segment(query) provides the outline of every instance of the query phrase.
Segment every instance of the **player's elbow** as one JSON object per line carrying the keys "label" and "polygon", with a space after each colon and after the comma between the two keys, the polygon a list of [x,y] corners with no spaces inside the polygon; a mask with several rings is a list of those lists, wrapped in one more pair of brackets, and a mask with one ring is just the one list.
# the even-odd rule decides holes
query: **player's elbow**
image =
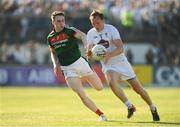
{"label": "player's elbow", "polygon": [[81,39],[86,39],[86,34],[82,32],[80,32]]}

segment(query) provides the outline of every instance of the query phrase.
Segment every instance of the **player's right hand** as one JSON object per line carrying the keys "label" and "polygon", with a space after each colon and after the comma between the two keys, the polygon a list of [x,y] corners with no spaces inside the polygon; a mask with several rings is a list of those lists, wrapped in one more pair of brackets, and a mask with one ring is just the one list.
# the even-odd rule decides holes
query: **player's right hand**
{"label": "player's right hand", "polygon": [[92,54],[91,49],[93,48],[94,44],[91,44],[87,46],[86,49],[86,54],[85,54],[87,59],[89,60],[92,59]]}
{"label": "player's right hand", "polygon": [[86,57],[89,61],[92,57],[92,53],[91,50],[87,51],[86,52]]}
{"label": "player's right hand", "polygon": [[111,58],[110,53],[106,52],[105,53],[103,56],[104,57],[103,61],[105,65],[109,60]]}

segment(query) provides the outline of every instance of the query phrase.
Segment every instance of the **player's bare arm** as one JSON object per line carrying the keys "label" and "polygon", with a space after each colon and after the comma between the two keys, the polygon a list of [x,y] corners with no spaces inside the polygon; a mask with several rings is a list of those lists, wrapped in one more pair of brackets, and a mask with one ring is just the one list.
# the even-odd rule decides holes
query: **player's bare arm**
{"label": "player's bare arm", "polygon": [[123,43],[121,39],[117,39],[113,41],[113,43],[116,47],[116,49],[112,52],[108,54],[112,57],[115,56],[116,56],[124,52],[123,45]]}
{"label": "player's bare arm", "polygon": [[52,48],[50,48],[51,58],[54,68],[54,72],[57,77],[59,77],[60,73],[61,75],[61,70],[60,65],[58,59],[58,58],[54,49]]}
{"label": "player's bare arm", "polygon": [[84,45],[85,48],[87,45],[86,34],[83,32],[77,29],[75,29],[76,33],[74,36],[79,39],[81,39]]}
{"label": "player's bare arm", "polygon": [[76,30],[76,34],[74,36],[79,39],[81,39],[84,45],[86,54],[85,54],[88,60],[89,59],[90,59],[92,55],[91,50],[94,45],[95,44],[87,44],[86,35],[86,34],[81,31],[77,29],[74,30]]}
{"label": "player's bare arm", "polygon": [[86,57],[88,60],[92,58],[92,52],[91,51],[95,44],[91,43],[89,44],[87,44],[86,49]]}
{"label": "player's bare arm", "polygon": [[58,66],[59,66],[59,62],[55,51],[53,48],[49,48],[50,50],[52,63],[53,63],[54,68]]}
{"label": "player's bare arm", "polygon": [[104,63],[107,63],[110,58],[118,55],[124,52],[123,45],[123,43],[121,39],[115,39],[117,40],[113,40],[113,42],[116,47],[117,48],[113,51],[108,53],[107,51],[106,54],[104,58]]}

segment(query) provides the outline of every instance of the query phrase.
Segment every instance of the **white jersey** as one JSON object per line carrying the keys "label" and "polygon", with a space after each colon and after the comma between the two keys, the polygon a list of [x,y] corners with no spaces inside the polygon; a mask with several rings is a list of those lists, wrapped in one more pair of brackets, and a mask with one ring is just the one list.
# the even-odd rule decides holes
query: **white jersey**
{"label": "white jersey", "polygon": [[[97,32],[95,28],[90,29],[87,34],[87,43],[90,44],[101,44],[105,46],[107,50],[107,52],[112,52],[116,47],[114,43],[113,44],[113,40],[121,39],[120,35],[118,31],[113,25],[105,24],[104,25],[104,29],[102,31],[98,32]],[[103,69],[104,73],[105,72],[109,70],[112,70],[118,72],[124,76],[120,77],[125,80],[132,78],[136,77],[135,76],[134,72],[124,53],[122,53],[109,59],[107,63],[105,65],[102,60],[101,62]]]}
{"label": "white jersey", "polygon": [[[117,47],[113,44],[113,40],[120,39],[121,39],[120,35],[118,31],[113,25],[106,24],[105,23],[104,28],[101,32],[97,32],[95,29],[95,28],[90,29],[87,34],[87,40],[88,44],[94,43],[92,44],[97,44],[102,40],[104,40],[108,42],[110,44],[101,44],[104,45],[106,47],[107,51],[107,52],[111,52]],[[124,53],[121,53],[121,54],[114,57],[110,59],[109,60],[107,64],[112,64],[117,63],[117,60],[120,60],[124,58],[125,57]],[[102,60],[101,62],[103,64],[104,64]]]}

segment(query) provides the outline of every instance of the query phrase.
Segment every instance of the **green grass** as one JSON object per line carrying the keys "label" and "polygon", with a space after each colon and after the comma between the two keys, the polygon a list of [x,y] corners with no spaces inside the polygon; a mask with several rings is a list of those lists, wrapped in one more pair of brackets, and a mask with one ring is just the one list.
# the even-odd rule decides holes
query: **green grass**
{"label": "green grass", "polygon": [[82,126],[90,127],[106,126],[110,127],[117,126],[143,126],[141,127],[150,126],[168,126],[166,127],[175,126],[180,126],[180,88],[148,88],[147,90],[156,104],[158,108],[161,118],[161,122],[152,122],[151,114],[150,113],[149,108],[141,98],[134,92],[128,88],[124,88],[125,92],[132,102],[136,106],[137,110],[134,116],[130,119],[126,119],[127,110],[123,103],[118,100],[113,94],[111,90],[107,88],[102,91],[98,92],[93,89],[87,88],[85,90],[90,98],[92,98],[98,107],[104,111],[108,118],[109,122],[99,122],[97,115],[92,112],[83,105],[78,97],[68,88],[63,88],[57,87],[51,88],[49,87],[45,88],[23,87],[0,87],[0,126],[18,127],[22,127],[26,126],[31,127],[37,127],[39,126],[44,127],[49,126],[47,127],[66,126],[70,127],[77,126],[75,127]]}

